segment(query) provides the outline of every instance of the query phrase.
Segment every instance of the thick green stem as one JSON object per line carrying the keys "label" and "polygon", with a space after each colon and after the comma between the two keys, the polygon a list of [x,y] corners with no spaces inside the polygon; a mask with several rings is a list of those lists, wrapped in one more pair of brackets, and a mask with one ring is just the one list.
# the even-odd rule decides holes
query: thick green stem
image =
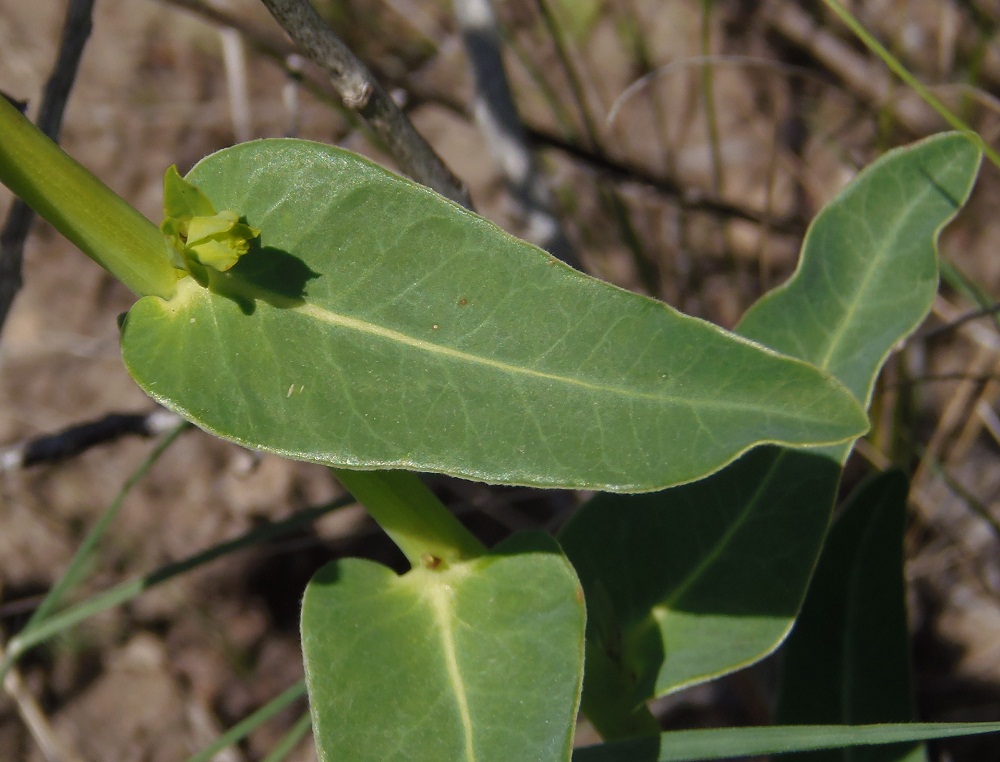
{"label": "thick green stem", "polygon": [[170,261],[169,244],[159,229],[49,139],[4,98],[0,96],[0,180],[67,238],[139,296],[156,295],[168,300],[174,293],[177,277]]}
{"label": "thick green stem", "polygon": [[634,678],[627,675],[619,664],[612,661],[599,645],[588,637],[585,658],[586,668],[581,706],[581,710],[606,741],[626,738],[658,735],[661,729],[645,702],[636,702],[636,686]]}
{"label": "thick green stem", "polygon": [[436,567],[474,558],[485,552],[485,548],[428,489],[414,473],[399,471],[361,471],[334,469],[337,478],[365,508],[402,551],[412,566]]}

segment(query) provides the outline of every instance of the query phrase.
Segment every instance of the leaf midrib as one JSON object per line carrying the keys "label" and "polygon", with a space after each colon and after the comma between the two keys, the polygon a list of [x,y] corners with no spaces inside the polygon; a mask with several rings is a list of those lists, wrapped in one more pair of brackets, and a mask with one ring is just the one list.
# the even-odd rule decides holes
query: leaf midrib
{"label": "leaf midrib", "polygon": [[[744,412],[760,413],[762,408],[759,404],[742,403],[725,400],[699,399],[668,394],[643,392],[627,386],[615,386],[597,383],[578,378],[539,370],[464,351],[415,337],[396,330],[328,310],[309,303],[291,308],[293,312],[332,325],[353,330],[411,347],[417,350],[468,363],[493,368],[504,373],[529,377],[577,387],[596,393],[612,394],[627,399],[634,399],[697,409],[709,409],[729,412],[734,414]],[[827,422],[830,415],[815,415],[815,420]],[[794,417],[799,420],[810,420],[800,414]],[[778,408],[773,412],[783,413],[784,409]],[[792,363],[799,361],[790,358]]]}
{"label": "leaf midrib", "polygon": [[476,758],[473,728],[473,722],[464,680],[458,660],[458,650],[454,635],[456,624],[453,596],[455,592],[452,586],[441,581],[437,581],[426,588],[426,594],[439,634],[449,683],[452,688],[456,706],[462,727],[464,758],[467,762],[475,762]]}
{"label": "leaf midrib", "polygon": [[[807,418],[800,409],[795,415],[788,415],[785,408],[778,406],[764,407],[759,403],[732,401],[726,398],[714,399],[696,398],[697,390],[692,390],[690,396],[640,391],[626,385],[618,386],[598,383],[575,377],[540,370],[465,351],[415,337],[397,330],[321,307],[315,304],[292,299],[278,293],[234,279],[226,283],[229,292],[264,306],[262,302],[275,309],[284,309],[310,319],[398,343],[426,353],[491,368],[513,376],[522,376],[576,387],[598,394],[611,394],[621,398],[687,408],[691,410],[712,410],[737,415],[741,413],[766,414],[799,421],[829,423],[829,410],[821,410],[814,416]],[[229,296],[218,296],[189,277],[180,282],[176,297],[169,301],[158,300],[175,319],[185,315],[184,305],[203,300],[208,311],[214,315],[218,297],[227,300]],[[775,354],[773,360],[785,360],[790,368],[797,365],[808,366],[807,362],[794,357]],[[734,334],[735,339],[752,343]]]}
{"label": "leaf midrib", "polygon": [[[904,212],[896,216],[889,229],[891,234],[882,236],[882,243],[875,255],[868,260],[868,264],[844,311],[844,316],[830,337],[824,350],[815,363],[819,367],[840,376],[833,367],[833,358],[844,342],[849,330],[854,329],[857,322],[856,318],[861,305],[871,304],[870,288],[875,275],[883,266],[886,259],[890,259],[902,232],[908,228],[915,209],[923,208],[924,200],[937,189],[928,186],[919,191]],[[803,250],[808,244],[808,239],[803,245]]]}

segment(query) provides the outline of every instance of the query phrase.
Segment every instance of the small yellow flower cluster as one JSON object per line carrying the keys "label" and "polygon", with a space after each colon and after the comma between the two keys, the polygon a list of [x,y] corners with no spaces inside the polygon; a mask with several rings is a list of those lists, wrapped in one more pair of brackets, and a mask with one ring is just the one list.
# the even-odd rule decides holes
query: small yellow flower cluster
{"label": "small yellow flower cluster", "polygon": [[228,270],[249,250],[251,241],[259,236],[260,231],[240,221],[237,213],[227,210],[217,212],[205,194],[194,185],[181,177],[174,165],[167,170],[164,180],[164,220],[159,229],[171,239],[175,256],[174,266],[185,273],[191,272],[191,262],[223,272]]}

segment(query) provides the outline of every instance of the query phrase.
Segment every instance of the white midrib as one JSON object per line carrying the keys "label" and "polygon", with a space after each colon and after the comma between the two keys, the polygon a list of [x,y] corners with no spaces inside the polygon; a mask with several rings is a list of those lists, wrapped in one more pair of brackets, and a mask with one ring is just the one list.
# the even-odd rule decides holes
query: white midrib
{"label": "white midrib", "polygon": [[[312,320],[374,336],[427,353],[496,369],[508,374],[546,380],[595,392],[691,409],[724,411],[731,414],[759,414],[763,408],[772,414],[784,409],[780,404],[768,408],[759,401],[735,402],[726,397],[712,399],[701,396],[701,390],[692,390],[689,396],[636,390],[628,385],[610,385],[556,373],[547,372],[509,363],[481,354],[475,354],[409,335],[377,324],[338,313],[311,303],[298,303],[283,308]],[[196,284],[193,278],[183,278],[175,299],[161,304],[175,317],[184,315],[183,305],[199,299],[207,300],[206,307],[211,311],[215,310],[208,296],[208,290]],[[809,421],[816,420],[826,422],[829,416],[825,413],[809,417],[803,410],[791,418]],[[782,358],[791,363],[808,364],[794,358]],[[247,296],[257,299],[261,294],[255,293]]]}
{"label": "white midrib", "polygon": [[[324,309],[313,304],[306,304],[292,308],[294,311],[325,323],[366,333],[424,351],[461,361],[474,363],[493,368],[509,373],[522,375],[574,385],[597,391],[615,392],[621,394],[627,393],[624,388],[596,384],[570,377],[536,370],[503,362],[487,356],[473,354],[414,337],[391,329]],[[628,390],[628,396],[664,401],[682,401],[669,399],[663,395],[656,395]]]}
{"label": "white midrib", "polygon": [[431,586],[427,591],[431,606],[438,629],[441,634],[441,640],[449,684],[452,688],[456,706],[462,726],[464,741],[464,759],[468,762],[475,762],[476,759],[471,715],[462,674],[458,663],[457,650],[454,637],[455,620],[453,610],[453,589],[449,584],[442,583]]}
{"label": "white midrib", "polygon": [[550,373],[508,363],[486,356],[473,354],[418,338],[378,325],[341,314],[308,303],[291,308],[295,312],[324,323],[354,330],[402,344],[426,352],[466,362],[494,368],[507,373],[548,380],[599,392],[611,393],[621,396],[691,407],[709,408],[739,412],[759,412],[759,408],[751,404],[734,403],[723,399],[713,400],[681,397],[659,393],[640,392],[626,386],[613,386],[599,384],[568,376]]}

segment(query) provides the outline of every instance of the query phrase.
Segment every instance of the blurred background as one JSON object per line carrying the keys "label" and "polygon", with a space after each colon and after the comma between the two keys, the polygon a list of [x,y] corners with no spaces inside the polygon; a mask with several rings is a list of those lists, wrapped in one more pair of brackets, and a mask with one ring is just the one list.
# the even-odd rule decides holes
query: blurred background
{"label": "blurred background", "polygon": [[[474,81],[451,0],[324,0],[315,5],[386,86],[453,171],[467,184],[477,211],[515,233],[544,243],[554,230],[586,272],[730,328],[756,297],[791,273],[808,220],[864,165],[890,148],[946,128],[942,120],[894,79],[818,2],[715,0],[495,0],[506,69],[552,219],[525,208],[473,117]],[[16,672],[43,717],[42,730],[28,730],[23,702],[0,698],[0,759],[43,760],[37,734],[51,734],[68,760],[183,760],[302,676],[296,626],[301,592],[312,571],[334,556],[361,555],[398,563],[393,549],[357,506],[347,506],[283,538],[226,555],[95,616],[26,655]],[[896,465],[913,476],[912,511],[906,539],[918,715],[922,721],[995,720],[1000,714],[1000,425],[996,412],[1000,342],[995,304],[1000,287],[998,170],[985,164],[974,198],[941,239],[946,278],[930,319],[890,360],[873,404],[874,429],[849,462],[845,489],[870,472]],[[341,145],[393,166],[376,139],[343,108],[324,76],[299,57],[262,5],[250,0],[97,0],[93,29],[66,114],[62,142],[66,149],[151,219],[160,220],[162,174],[174,162],[184,171],[205,154],[246,139],[292,135]],[[119,358],[116,319],[132,302],[130,293],[40,221],[27,244],[24,281],[0,341],[0,446],[13,445],[115,412],[149,412],[154,406],[129,379]],[[88,569],[91,576],[79,596],[94,593],[342,494],[324,468],[254,454],[190,430],[166,450],[132,493]],[[129,437],[62,462],[0,472],[0,634],[14,635],[68,562],[85,533],[156,444]],[[1000,132],[1000,7],[988,0],[870,0],[845,4],[915,74],[995,146]],[[27,104],[33,117],[56,56],[66,3],[61,0],[0,0],[0,91]],[[441,480],[437,487],[478,533],[492,541],[517,528],[558,523],[579,499]],[[767,721],[766,668],[671,697],[658,709],[668,725],[685,727]],[[216,759],[261,760],[305,708],[301,701]],[[932,744],[934,760],[1000,759],[997,741],[980,738]],[[313,759],[307,740],[289,758]],[[0,213],[6,214],[11,196],[0,188]]]}

